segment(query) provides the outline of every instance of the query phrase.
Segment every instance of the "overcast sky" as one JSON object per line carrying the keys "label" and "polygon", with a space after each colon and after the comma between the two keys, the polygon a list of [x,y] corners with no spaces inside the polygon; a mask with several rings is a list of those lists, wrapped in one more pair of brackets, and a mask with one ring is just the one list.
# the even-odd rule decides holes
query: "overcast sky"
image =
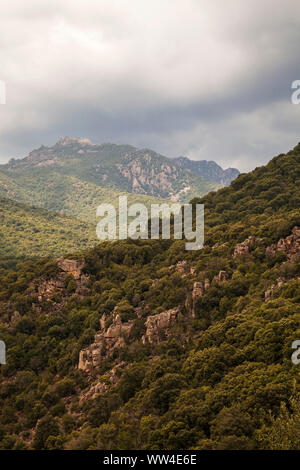
{"label": "overcast sky", "polygon": [[11,0],[0,5],[0,79],[7,83],[7,105],[0,105],[0,162],[5,162],[12,157],[22,157],[42,144],[52,145],[63,135],[88,137],[95,143],[111,142],[132,144],[141,147],[148,147],[170,157],[184,155],[196,160],[213,159],[224,167],[233,166],[245,171],[267,162],[270,158],[295,146],[300,140],[300,106],[291,104],[291,83],[300,78],[300,4],[299,0],[127,0]]}

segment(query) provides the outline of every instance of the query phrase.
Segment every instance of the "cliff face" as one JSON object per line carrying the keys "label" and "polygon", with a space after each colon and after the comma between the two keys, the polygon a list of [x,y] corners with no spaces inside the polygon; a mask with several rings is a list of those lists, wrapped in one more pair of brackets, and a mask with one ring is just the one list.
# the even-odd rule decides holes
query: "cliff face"
{"label": "cliff face", "polygon": [[146,328],[146,332],[142,339],[143,343],[149,342],[150,344],[154,343],[158,343],[163,340],[167,339],[170,327],[173,326],[178,317],[180,310],[179,306],[174,308],[163,312],[156,315],[149,316],[145,322]]}
{"label": "cliff face", "polygon": [[[86,348],[80,351],[79,356],[78,368],[88,373],[95,372],[99,369],[102,360],[106,358],[111,357],[115,349],[121,348],[126,345],[125,338],[130,339],[130,334],[133,327],[133,321],[122,322],[119,314],[115,312],[111,314],[113,316],[111,325],[108,327],[105,326],[107,317],[103,315],[100,321],[100,331],[95,335],[93,343]],[[167,339],[170,329],[174,324],[177,319],[181,309],[177,306],[176,308],[168,310],[156,315],[148,316],[145,322],[146,332],[140,339],[143,343],[157,344]]]}
{"label": "cliff face", "polygon": [[178,167],[173,163],[152,152],[137,152],[133,154],[127,154],[124,158],[117,166],[120,173],[127,183],[129,192],[138,193],[171,198],[176,198],[176,191],[175,187],[179,180],[181,180],[179,186],[181,190],[189,186],[189,179],[187,174],[185,179]]}
{"label": "cliff face", "polygon": [[112,323],[106,330],[105,325],[105,316],[100,321],[100,331],[95,335],[93,343],[79,353],[79,359],[78,368],[86,372],[90,372],[97,371],[103,358],[108,357],[113,354],[113,349],[122,347],[126,345],[124,337],[129,336],[132,328],[132,322],[128,322],[122,323],[120,316],[118,314],[114,314]]}

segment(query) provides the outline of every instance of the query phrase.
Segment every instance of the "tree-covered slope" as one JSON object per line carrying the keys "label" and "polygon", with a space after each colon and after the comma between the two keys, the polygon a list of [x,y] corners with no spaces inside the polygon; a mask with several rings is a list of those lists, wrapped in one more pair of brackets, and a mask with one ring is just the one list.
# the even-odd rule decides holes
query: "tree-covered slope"
{"label": "tree-covered slope", "polygon": [[96,234],[95,226],[81,221],[71,217],[61,215],[44,209],[36,208],[8,199],[0,197],[0,259],[7,258],[20,258],[54,256],[94,246],[98,241]]}
{"label": "tree-covered slope", "polygon": [[3,266],[0,271],[0,336],[7,344],[7,364],[0,366],[0,448],[63,449],[299,449],[299,366],[291,362],[292,342],[300,338],[299,278],[300,224],[300,146],[288,154],[276,157],[267,165],[249,174],[239,176],[230,186],[199,200],[206,206],[206,240],[203,250],[187,252],[183,241],[124,241],[112,244],[104,243],[90,250],[64,260],[43,260],[19,264],[16,270]]}
{"label": "tree-covered slope", "polygon": [[96,213],[97,208],[100,204],[107,203],[113,204],[117,208],[118,206],[119,196],[127,195],[129,204],[137,202],[143,203],[148,207],[153,203],[158,203],[164,200],[142,194],[135,194],[123,192],[118,192],[108,187],[101,187],[95,184],[81,180],[74,176],[65,175],[55,169],[48,169],[46,172],[38,168],[34,168],[27,172],[21,171],[12,177],[0,173],[0,195],[35,207],[39,207],[62,214],[69,215],[94,225],[95,228],[97,222]]}

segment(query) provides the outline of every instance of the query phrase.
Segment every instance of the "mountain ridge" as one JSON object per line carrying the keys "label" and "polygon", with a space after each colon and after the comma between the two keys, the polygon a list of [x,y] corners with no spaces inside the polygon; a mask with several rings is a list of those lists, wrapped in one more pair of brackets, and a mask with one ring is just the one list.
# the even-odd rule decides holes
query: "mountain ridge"
{"label": "mountain ridge", "polygon": [[[206,172],[207,179],[203,177],[201,173],[206,173],[200,169],[207,165],[212,166],[211,162],[201,162],[195,167],[190,160],[189,169],[180,161],[163,156],[149,149],[138,149],[129,145],[105,144],[92,144],[88,139],[63,137],[56,144],[51,147],[42,146],[30,152],[28,156],[19,160],[11,159],[8,164],[0,166],[0,171],[13,178],[19,178],[32,172],[37,176],[41,175],[45,176],[47,172],[55,169],[60,173],[77,178],[104,188],[108,188],[118,191],[140,194],[182,202],[186,202],[194,196],[200,196],[212,190],[216,190],[223,185],[229,183],[231,178],[237,176],[237,170],[233,172],[224,171],[216,164]],[[222,178],[223,174],[227,176]]]}
{"label": "mountain ridge", "polygon": [[175,162],[184,167],[189,169],[195,173],[201,175],[205,179],[209,181],[215,182],[227,186],[240,174],[239,170],[230,167],[224,170],[214,161],[201,160],[199,161],[195,160],[191,160],[186,157],[181,156],[175,159]]}
{"label": "mountain ridge", "polygon": [[[123,147],[129,152],[149,152],[174,163],[178,163],[181,168],[187,168],[196,173],[204,179],[207,177],[208,181],[220,183],[227,185],[239,174],[239,170],[232,168],[228,168],[224,170],[215,161],[199,160],[190,160],[188,157],[184,156],[173,158],[164,156],[148,148],[143,148],[139,149],[131,145],[106,143],[98,144],[94,144],[87,138],[78,137],[72,138],[66,136],[61,138],[54,145],[49,147],[42,145],[38,148],[30,152],[26,157],[19,159],[12,159],[8,162],[9,163],[1,166],[13,167],[24,164],[25,166],[28,161],[33,164],[47,162],[48,165],[59,163],[47,158],[47,153],[49,157],[53,151],[50,150],[58,150],[66,147],[70,145],[78,146],[79,148],[78,153],[84,154],[84,149],[94,152],[107,146]],[[225,171],[226,177],[222,176]]]}

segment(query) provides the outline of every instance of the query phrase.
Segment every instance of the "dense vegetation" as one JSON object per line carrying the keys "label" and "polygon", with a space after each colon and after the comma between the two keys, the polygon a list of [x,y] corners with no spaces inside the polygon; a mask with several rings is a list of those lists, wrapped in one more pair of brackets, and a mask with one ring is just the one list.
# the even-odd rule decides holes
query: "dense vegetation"
{"label": "dense vegetation", "polygon": [[[291,343],[300,337],[300,263],[299,254],[291,259],[282,251],[267,255],[266,248],[283,237],[289,236],[293,227],[300,225],[300,145],[288,154],[276,157],[266,166],[239,177],[228,187],[199,199],[206,206],[206,240],[204,249],[194,252],[185,252],[184,241],[125,241],[112,244],[105,243],[74,256],[85,261],[83,272],[88,278],[88,289],[83,296],[77,293],[75,278],[64,276],[64,287],[45,300],[38,300],[39,285],[61,276],[61,270],[51,258],[35,261],[27,260],[15,266],[3,261],[0,271],[0,336],[7,344],[7,364],[0,366],[0,448],[5,449],[144,449],[253,449],[257,448],[288,449],[299,448],[300,439],[299,420],[300,406],[299,391],[299,367],[291,362]],[[79,351],[92,343],[102,315],[106,313],[106,326],[112,323],[112,312],[117,310],[123,322],[132,321],[134,326],[124,345],[102,360],[99,370],[89,374],[77,368]],[[141,342],[147,317],[178,306],[182,310],[168,336],[153,344]],[[194,282],[209,279],[211,285],[197,301],[194,316],[190,314],[187,302],[191,295]],[[246,255],[233,257],[234,247],[251,235],[262,238]],[[185,277],[172,266],[183,259],[196,270]],[[86,398],[87,391],[95,384],[107,384],[107,389],[93,398]],[[279,277],[283,281],[266,303],[265,293]],[[228,279],[220,284],[214,279],[220,270],[226,271]],[[116,383],[110,384],[109,378],[112,368],[118,364]]]}
{"label": "dense vegetation", "polygon": [[95,225],[80,221],[72,217],[64,216],[44,209],[36,208],[4,198],[0,198],[0,247],[1,259],[8,258],[22,258],[47,256],[48,255],[57,256],[67,252],[70,252],[94,246],[98,241],[96,236]]}
{"label": "dense vegetation", "polygon": [[[78,180],[76,177],[65,175],[54,169],[44,171],[39,168],[31,168],[26,175],[23,169],[19,171],[21,172],[9,177],[0,173],[0,196],[40,208],[63,215],[68,215],[79,219],[95,226],[97,222],[96,215],[96,210],[99,205],[103,203],[109,203],[118,208],[118,199],[120,195],[127,195],[129,205],[138,202],[143,203],[148,207],[153,203],[160,203],[165,200],[145,195],[119,192],[110,188],[105,188],[89,182]],[[86,246],[82,244],[82,249]]]}

